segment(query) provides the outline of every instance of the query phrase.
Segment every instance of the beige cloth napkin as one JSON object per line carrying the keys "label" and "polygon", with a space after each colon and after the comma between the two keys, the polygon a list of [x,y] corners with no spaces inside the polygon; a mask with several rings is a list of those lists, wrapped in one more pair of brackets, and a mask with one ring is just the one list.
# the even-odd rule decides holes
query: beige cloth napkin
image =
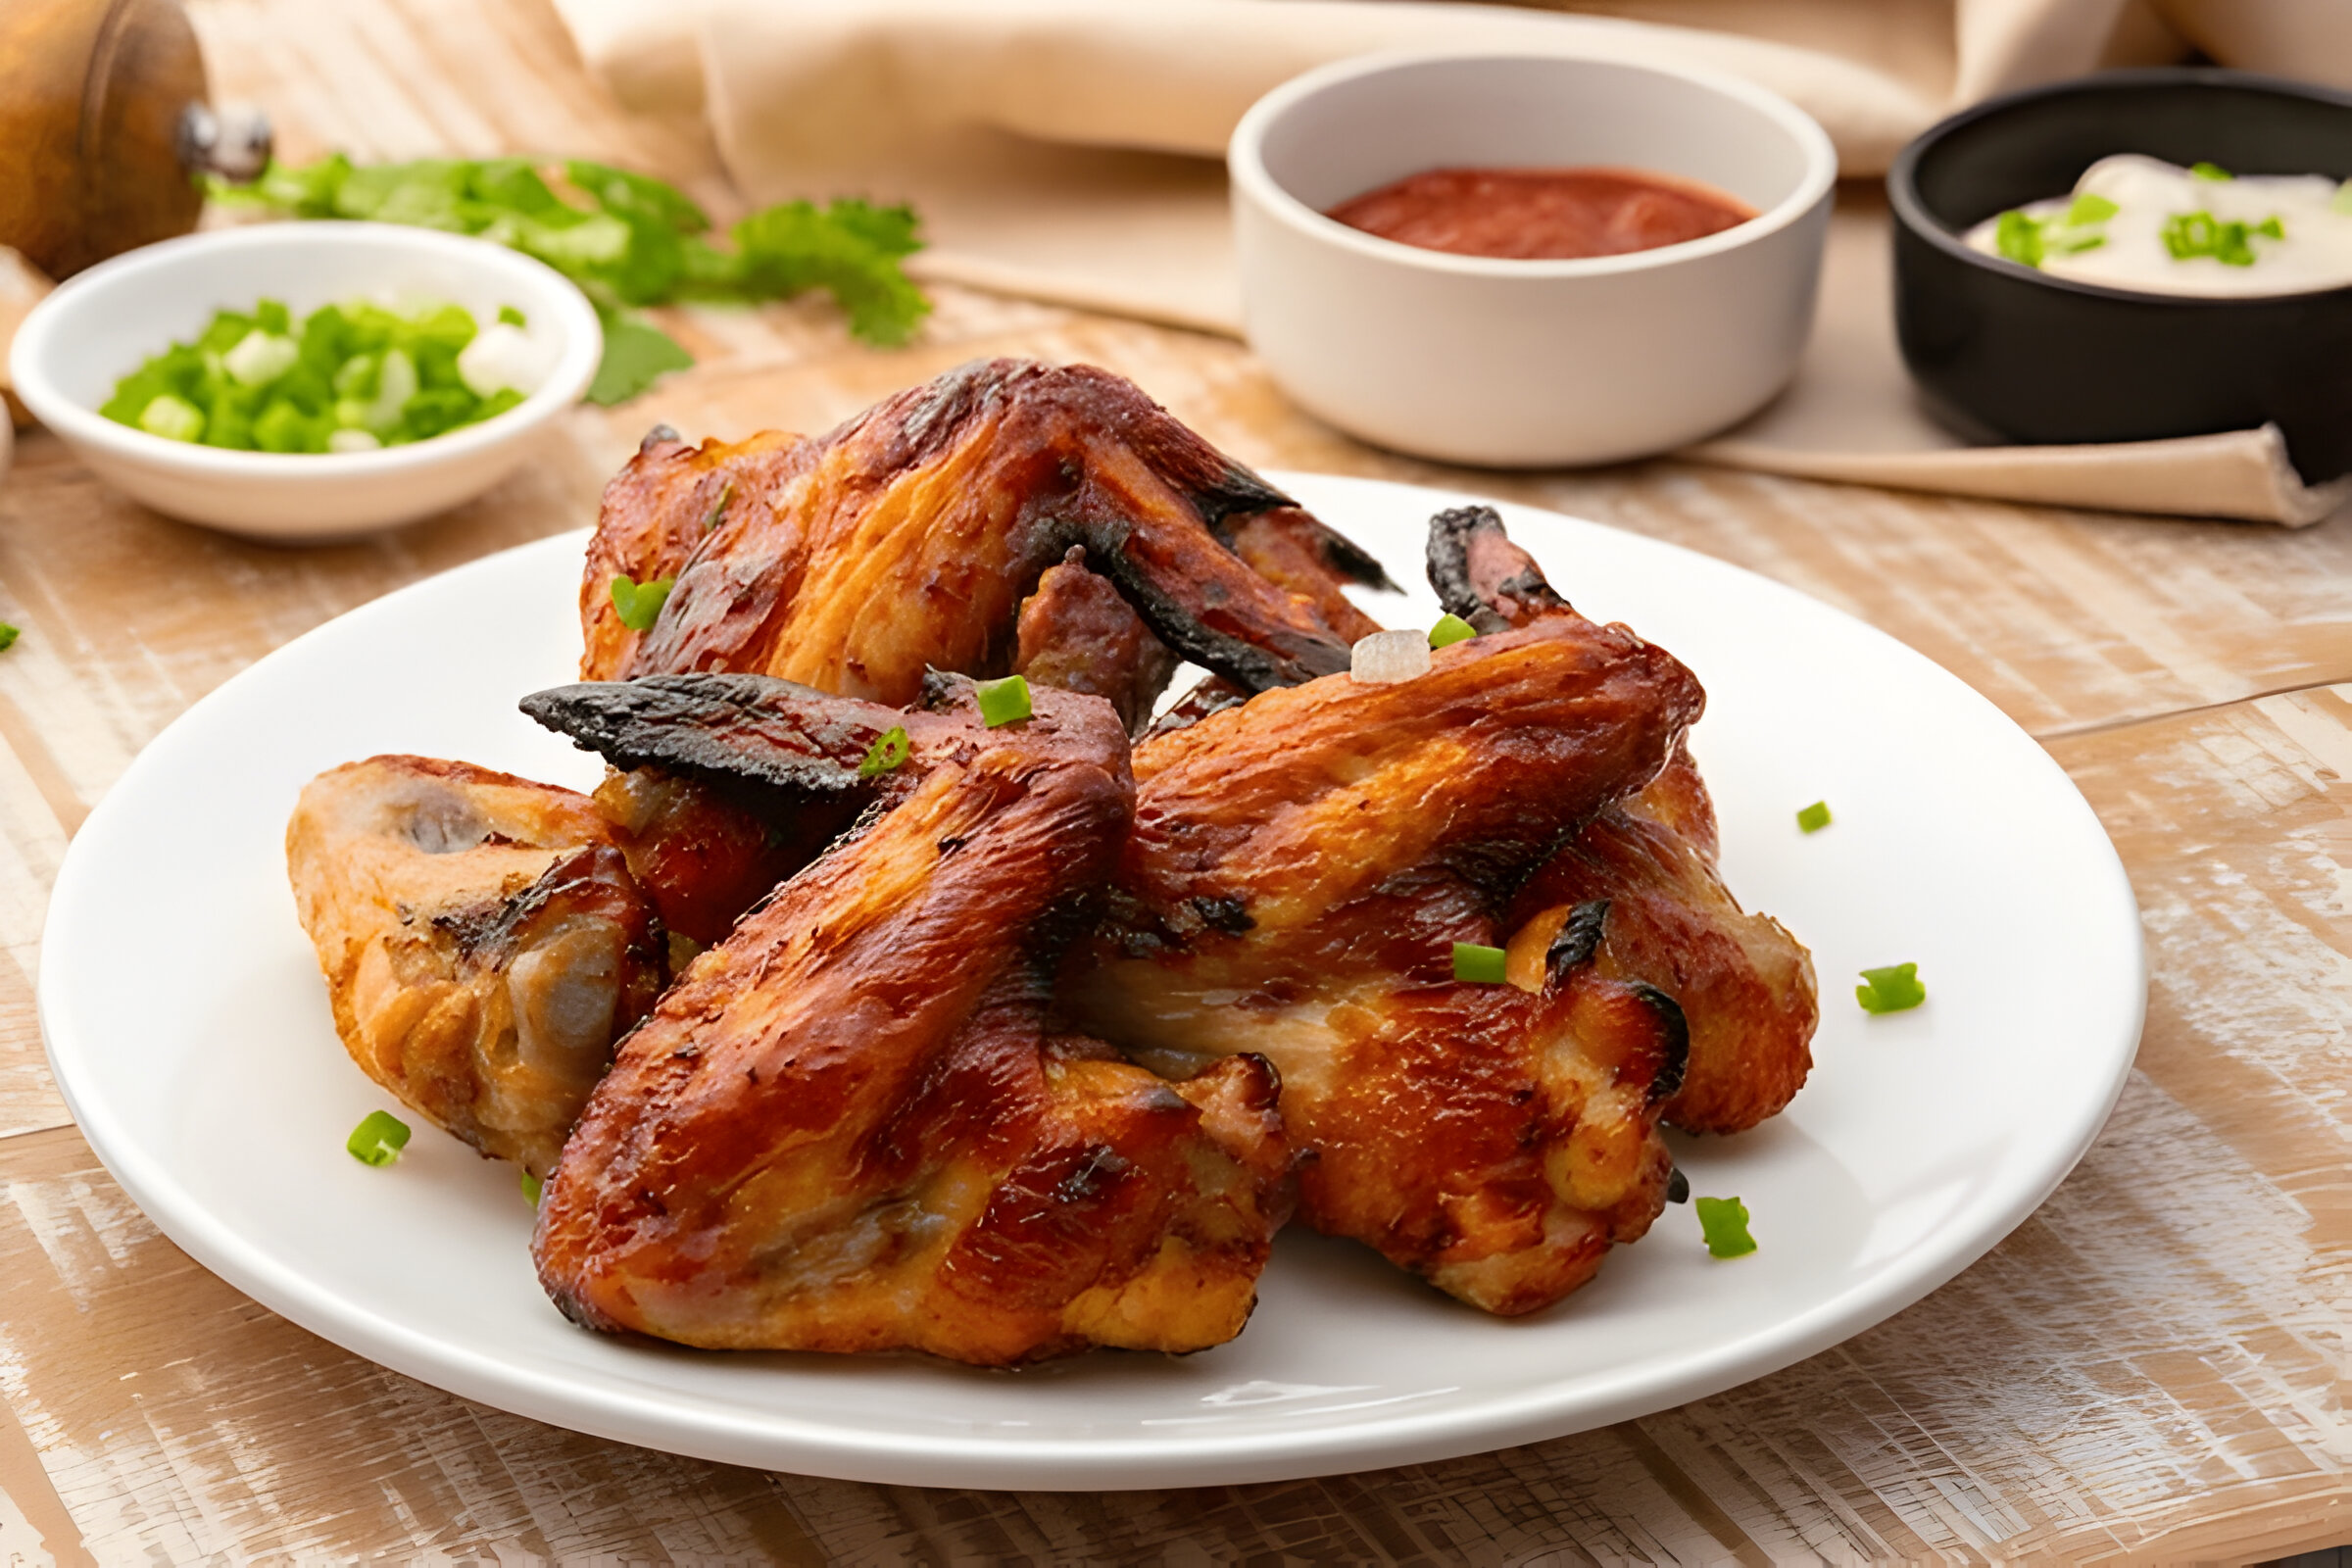
{"label": "beige cloth napkin", "polygon": [[[647,109],[704,108],[736,182],[753,201],[852,192],[917,205],[931,245],[916,261],[922,276],[1228,334],[1241,332],[1220,155],[1240,113],[1277,82],[1331,60],[1392,49],[1484,49],[1704,66],[1744,76],[1790,98],[1824,123],[1849,176],[1880,173],[1902,144],[1956,105],[2108,64],[2175,59],[2192,43],[2230,63],[2302,73],[2316,60],[2352,80],[2352,5],[2342,0],[1562,0],[1562,9],[1393,0],[554,0],[589,68],[626,103]],[[1790,392],[1749,424],[1691,450],[1690,457],[1763,470],[2034,502],[2305,523],[2328,514],[2352,486],[2303,487],[2275,430],[2126,446],[1971,449],[1919,415],[1892,344],[1882,215],[1864,200],[1839,215],[1817,337]]]}

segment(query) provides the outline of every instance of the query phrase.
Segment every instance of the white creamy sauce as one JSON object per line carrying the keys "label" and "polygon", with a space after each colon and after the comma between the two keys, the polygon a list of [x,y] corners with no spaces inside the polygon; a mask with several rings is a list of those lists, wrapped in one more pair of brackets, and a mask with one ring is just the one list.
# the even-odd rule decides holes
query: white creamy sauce
{"label": "white creamy sauce", "polygon": [[2035,202],[1978,224],[1963,237],[1973,249],[2031,265],[2053,276],[2150,293],[2221,297],[2292,294],[2352,285],[2352,184],[2322,175],[2222,176],[2207,164],[2186,170],[2153,158],[2126,153],[2102,159],[2084,172],[2072,194]]}

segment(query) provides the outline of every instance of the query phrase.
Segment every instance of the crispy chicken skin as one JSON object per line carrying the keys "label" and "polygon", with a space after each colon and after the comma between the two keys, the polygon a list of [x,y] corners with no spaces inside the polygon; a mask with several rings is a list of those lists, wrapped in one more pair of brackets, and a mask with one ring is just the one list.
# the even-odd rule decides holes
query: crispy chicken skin
{"label": "crispy chicken skin", "polygon": [[1301,1152],[1300,1214],[1318,1229],[1362,1240],[1442,1289],[1495,1313],[1526,1313],[1553,1302],[1591,1277],[1611,1243],[1639,1238],[1661,1208],[1671,1161],[1656,1134],[1656,1104],[1681,1072],[1681,1017],[1651,987],[1602,973],[1572,934],[1530,990],[1453,979],[1452,944],[1506,945],[1510,899],[1526,870],[1596,811],[1654,777],[1702,705],[1698,683],[1672,658],[1621,629],[1559,615],[1438,651],[1429,674],[1390,686],[1336,676],[1257,696],[1137,749],[1138,808],[1104,924],[1065,969],[1062,1001],[1077,1023],[1174,1076],[1239,1051],[1262,1053],[1281,1070],[1284,1123]]}
{"label": "crispy chicken skin", "polygon": [[[1175,1086],[1048,1022],[1046,980],[1059,929],[1113,866],[1134,804],[1124,731],[1104,701],[1039,688],[1029,721],[985,729],[961,678],[934,677],[934,711],[902,711],[752,676],[689,676],[540,694],[529,707],[625,765],[654,760],[682,770],[725,748],[768,782],[868,800],[867,825],[783,885],[694,965],[626,1042],[565,1149],[541,1209],[533,1250],[548,1294],[575,1322],[705,1347],[854,1351],[912,1348],[981,1365],[1012,1364],[1101,1345],[1181,1351],[1222,1343],[1242,1330],[1289,1189],[1271,1068],[1247,1056]],[[857,765],[894,724],[911,736],[909,760],[869,782]]]}
{"label": "crispy chicken skin", "polygon": [[[1716,824],[1706,788],[1686,748],[1679,745],[1667,767],[1642,793],[1607,808],[1537,873],[1515,902],[1514,973],[1531,975],[1555,934],[1584,908],[1599,934],[1594,966],[1601,972],[1645,982],[1677,1001],[1688,1021],[1690,1060],[1680,1089],[1661,1106],[1665,1121],[1688,1131],[1725,1133],[1745,1130],[1784,1109],[1809,1074],[1818,1008],[1811,956],[1788,932],[1767,916],[1745,913],[1716,873]],[[1467,507],[1433,518],[1429,550],[1430,578],[1448,610],[1490,632],[1576,615],[1526,554],[1508,540],[1493,509]]]}
{"label": "crispy chicken skin", "polygon": [[463,763],[390,755],[324,772],[305,788],[287,830],[287,858],[297,906],[326,979],[337,1030],[357,1064],[406,1104],[490,1156],[515,1160],[537,1176],[549,1172],[576,1115],[611,1059],[612,1042],[650,1008],[666,979],[662,928],[590,801],[574,793]]}
{"label": "crispy chicken skin", "polygon": [[[1089,688],[1113,699],[1131,720],[1148,709],[1173,650],[1251,691],[1346,667],[1347,640],[1325,621],[1313,597],[1289,591],[1253,570],[1215,530],[1290,503],[1253,474],[1225,459],[1124,380],[1098,369],[1001,360],[972,364],[886,401],[824,436],[797,442],[776,436],[694,449],[654,436],[609,489],[581,585],[586,679],[710,670],[760,673],[893,705],[914,701],[927,667],[1002,675],[1054,641],[1048,622],[1024,635],[1021,620],[1067,608],[1042,579],[1077,546],[1087,568],[1115,585],[1125,613],[1099,600],[1079,621],[1102,658],[1147,658],[1152,667],[1101,673]],[[675,576],[658,620],[642,635],[620,626],[609,597],[612,578],[624,569],[635,579]],[[1335,561],[1361,557],[1341,541],[1322,546]]]}

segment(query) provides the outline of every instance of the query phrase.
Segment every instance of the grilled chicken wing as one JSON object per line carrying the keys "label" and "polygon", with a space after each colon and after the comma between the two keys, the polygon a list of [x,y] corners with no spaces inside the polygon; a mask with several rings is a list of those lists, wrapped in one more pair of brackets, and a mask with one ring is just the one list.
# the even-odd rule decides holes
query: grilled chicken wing
{"label": "grilled chicken wing", "polygon": [[[961,679],[935,678],[935,711],[904,712],[754,676],[685,676],[540,694],[527,707],[625,766],[656,763],[689,775],[717,757],[759,783],[866,802],[869,825],[794,877],[696,962],[632,1036],[589,1104],[547,1191],[533,1247],[544,1286],[567,1316],[597,1330],[634,1329],[693,1346],[851,1351],[909,1348],[980,1364],[1009,1364],[1100,1345],[1186,1351],[1227,1341],[1244,1326],[1288,1187],[1271,1068],[1243,1055],[1177,1086],[1048,1023],[1045,982],[1059,925],[1108,875],[1131,816],[1133,789],[1123,729],[1102,701],[1040,688],[1029,721],[987,730]],[[910,736],[910,760],[869,781],[858,764],[892,726]]]}
{"label": "grilled chicken wing", "polygon": [[1573,933],[1554,945],[1532,989],[1454,980],[1453,944],[1505,945],[1511,897],[1528,870],[1582,822],[1658,774],[1703,699],[1688,670],[1624,630],[1558,615],[1439,651],[1430,673],[1396,685],[1364,685],[1341,675],[1256,696],[1137,750],[1138,808],[1104,925],[1064,973],[1063,1002],[1079,1024],[1175,1076],[1237,1052],[1263,1052],[1282,1072],[1284,1123],[1301,1152],[1300,1213],[1320,1230],[1360,1239],[1446,1291],[1496,1313],[1525,1313],[1556,1300],[1590,1277],[1612,1242],[1639,1238],[1661,1207],[1671,1163],[1656,1134],[1656,1103],[1681,1073],[1682,1022],[1669,998],[1595,967],[1590,943]]}
{"label": "grilled chicken wing", "polygon": [[[1806,1080],[1818,1011],[1813,968],[1806,949],[1773,919],[1744,912],[1715,871],[1716,830],[1711,801],[1687,749],[1679,748],[1666,769],[1642,793],[1610,806],[1537,873],[1515,902],[1513,960],[1530,975],[1556,933],[1580,915],[1595,923],[1597,970],[1649,984],[1677,1001],[1689,1024],[1689,1064],[1680,1089],[1661,1108],[1666,1121],[1689,1131],[1726,1133],[1749,1128],[1783,1109]],[[1507,539],[1498,514],[1484,507],[1447,512],[1432,519],[1429,575],[1446,608],[1488,632],[1576,615],[1525,553]]]}
{"label": "grilled chicken wing", "polygon": [[301,918],[324,970],[338,1033],[358,1065],[405,1103],[480,1151],[544,1176],[612,1054],[612,1041],[650,1008],[666,978],[662,928],[594,807],[581,795],[463,763],[395,756],[343,765],[306,786],[286,832],[289,869]]}
{"label": "grilled chicken wing", "polygon": [[[1252,691],[1345,667],[1348,644],[1307,597],[1259,575],[1219,536],[1248,516],[1289,507],[1288,500],[1206,445],[1127,382],[1099,369],[1001,360],[974,364],[882,403],[828,435],[799,442],[767,435],[736,447],[690,448],[655,434],[608,492],[581,587],[588,679],[695,671],[759,672],[894,705],[913,701],[930,666],[992,676],[1034,661],[1042,682],[1067,678],[1075,663],[1100,662],[1085,688],[1112,698],[1130,723],[1147,711],[1177,653]],[[642,635],[621,625],[609,589],[621,571],[638,581],[675,577],[658,619]],[[1074,549],[1120,596],[1074,596],[1049,579]],[[1287,525],[1343,569],[1366,559],[1309,519]],[[1054,653],[1063,628],[1073,628],[1082,653]]]}

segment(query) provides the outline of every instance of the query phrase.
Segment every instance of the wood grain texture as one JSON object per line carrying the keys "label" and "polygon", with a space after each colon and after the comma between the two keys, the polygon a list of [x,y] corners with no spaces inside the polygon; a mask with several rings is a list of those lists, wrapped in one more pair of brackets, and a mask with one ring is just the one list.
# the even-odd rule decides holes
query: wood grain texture
{"label": "wood grain texture", "polygon": [[[1830,487],[1667,463],[1565,475],[1465,473],[1367,451],[1288,407],[1244,348],[1218,340],[948,289],[921,342],[894,355],[857,350],[825,303],[663,315],[705,363],[618,411],[577,410],[513,482],[457,513],[382,539],[307,552],[246,545],[163,520],[102,490],[50,437],[30,435],[0,493],[0,617],[26,629],[0,664],[0,1558],[41,1561],[397,1559],[450,1561],[1703,1563],[2252,1559],[2352,1540],[2344,1403],[2352,1103],[2352,521],[2279,530],[2083,514]],[[1442,1464],[1279,1485],[1113,1494],[938,1493],[762,1475],[589,1440],[458,1399],[367,1363],[276,1318],[193,1264],[139,1216],[70,1127],[41,1058],[31,990],[48,889],[71,833],[143,744],[194,700],[262,654],[356,604],[486,552],[588,521],[601,482],[657,419],[694,435],[822,427],[948,365],[994,352],[1094,362],[1133,377],[1211,439],[1250,463],[1443,484],[1553,506],[1736,561],[1842,606],[1937,658],[2047,742],[2114,834],[2144,907],[2153,988],[2140,1067],[2101,1141],[2048,1205],[1951,1286],[1838,1349],[1717,1397],[1608,1430]],[[198,0],[218,95],[267,103],[295,157],[340,145],[366,157],[544,149],[632,162],[681,179],[724,218],[734,203],[700,126],[625,118],[584,79],[542,0]]]}

